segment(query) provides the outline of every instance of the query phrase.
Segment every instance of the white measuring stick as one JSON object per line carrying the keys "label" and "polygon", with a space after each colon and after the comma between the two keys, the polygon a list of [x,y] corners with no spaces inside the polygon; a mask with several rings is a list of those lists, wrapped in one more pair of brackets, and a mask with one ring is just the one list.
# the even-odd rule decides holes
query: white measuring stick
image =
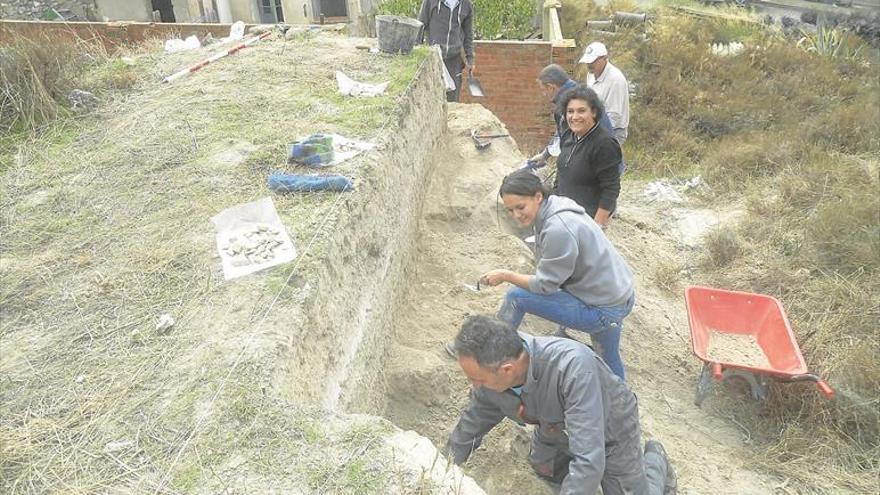
{"label": "white measuring stick", "polygon": [[272,31],[268,31],[255,37],[238,44],[226,50],[217,53],[187,68],[181,70],[171,75],[165,77],[162,81],[164,83],[169,83],[190,73],[197,71],[207,65],[229,55],[233,54],[250,45],[270,35]]}

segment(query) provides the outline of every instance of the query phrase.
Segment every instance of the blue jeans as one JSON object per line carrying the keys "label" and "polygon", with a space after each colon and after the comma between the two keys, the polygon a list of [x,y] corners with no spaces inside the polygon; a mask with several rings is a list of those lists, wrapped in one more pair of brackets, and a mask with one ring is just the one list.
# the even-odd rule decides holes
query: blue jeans
{"label": "blue jeans", "polygon": [[590,334],[594,347],[612,371],[623,380],[625,377],[624,368],[619,351],[620,336],[623,326],[623,320],[632,310],[635,296],[631,296],[623,305],[608,307],[596,307],[587,305],[569,293],[563,290],[547,295],[533,293],[515,286],[507,292],[503,303],[496,316],[512,325],[517,330],[525,314],[532,314],[574,330],[578,330]]}

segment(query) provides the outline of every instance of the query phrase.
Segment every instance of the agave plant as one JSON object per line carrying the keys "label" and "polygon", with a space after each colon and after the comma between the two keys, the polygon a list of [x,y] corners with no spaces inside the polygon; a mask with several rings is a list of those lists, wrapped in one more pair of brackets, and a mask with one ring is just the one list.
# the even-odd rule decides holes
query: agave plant
{"label": "agave plant", "polygon": [[802,30],[803,37],[796,43],[799,47],[822,56],[851,59],[858,57],[865,45],[853,35],[843,30],[827,25],[821,18],[818,24],[816,33],[810,33]]}

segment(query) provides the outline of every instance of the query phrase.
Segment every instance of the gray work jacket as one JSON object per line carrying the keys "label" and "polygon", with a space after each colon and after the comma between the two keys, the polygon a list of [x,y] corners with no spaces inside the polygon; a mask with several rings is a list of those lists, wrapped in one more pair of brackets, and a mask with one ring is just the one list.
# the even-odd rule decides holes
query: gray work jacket
{"label": "gray work jacket", "polygon": [[616,445],[631,445],[639,435],[637,402],[633,393],[588,347],[573,340],[554,337],[535,337],[520,333],[527,347],[530,359],[527,380],[518,397],[513,391],[497,392],[483,388],[473,389],[469,403],[448,439],[447,448],[457,464],[463,463],[480,444],[484,436],[506,416],[520,424],[525,422],[537,424],[536,435],[545,443],[553,444],[570,456],[569,472],[562,483],[560,495],[595,494],[603,477],[607,456],[612,455]]}

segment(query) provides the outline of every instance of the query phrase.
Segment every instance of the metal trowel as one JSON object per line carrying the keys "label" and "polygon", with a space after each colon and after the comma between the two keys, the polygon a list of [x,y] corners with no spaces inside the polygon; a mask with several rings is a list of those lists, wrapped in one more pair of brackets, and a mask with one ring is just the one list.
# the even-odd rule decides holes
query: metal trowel
{"label": "metal trowel", "polygon": [[480,286],[480,282],[479,279],[475,285],[464,283],[461,285],[472,292],[480,292],[481,288]]}
{"label": "metal trowel", "polygon": [[484,97],[485,95],[481,85],[478,79],[477,79],[471,71],[468,75],[468,85],[471,96],[476,97]]}

